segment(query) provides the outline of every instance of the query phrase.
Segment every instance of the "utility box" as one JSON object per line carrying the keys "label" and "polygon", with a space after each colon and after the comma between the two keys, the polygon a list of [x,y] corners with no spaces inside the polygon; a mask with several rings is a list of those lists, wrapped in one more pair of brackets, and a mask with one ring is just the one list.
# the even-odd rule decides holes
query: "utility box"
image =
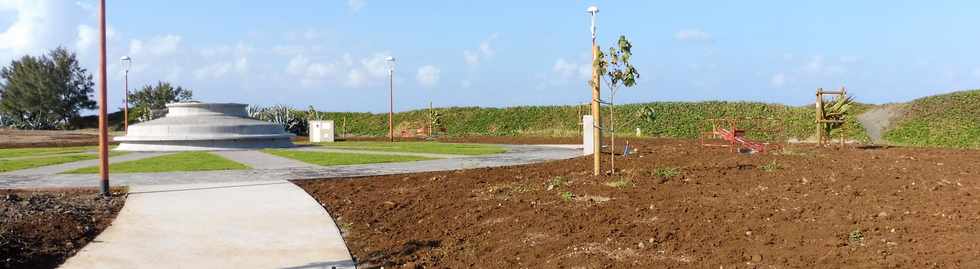
{"label": "utility box", "polygon": [[593,146],[594,138],[593,136],[594,132],[594,123],[592,115],[584,115],[582,121],[583,133],[583,155],[592,155],[594,152],[594,144]]}
{"label": "utility box", "polygon": [[309,121],[309,138],[310,142],[314,143],[327,142],[335,142],[335,130],[334,121],[330,120],[319,120],[317,121]]}

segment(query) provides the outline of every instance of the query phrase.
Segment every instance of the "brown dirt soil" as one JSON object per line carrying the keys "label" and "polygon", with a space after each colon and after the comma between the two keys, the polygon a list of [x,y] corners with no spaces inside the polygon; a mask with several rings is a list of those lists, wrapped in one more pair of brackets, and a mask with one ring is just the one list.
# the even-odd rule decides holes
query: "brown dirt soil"
{"label": "brown dirt soil", "polygon": [[639,147],[639,155],[616,160],[622,171],[616,176],[591,176],[591,158],[582,158],[523,166],[330,180],[299,181],[337,220],[362,268],[568,268],[980,268],[980,201],[972,195],[980,195],[980,151],[902,148],[817,148],[813,146],[792,146],[780,153],[748,155],[731,153],[725,148],[703,148],[694,141],[658,139],[632,142]]}
{"label": "brown dirt soil", "polygon": [[55,268],[93,239],[108,226],[123,205],[125,198],[124,189],[115,189],[113,198],[102,198],[95,189],[62,189],[60,190],[0,190],[0,268]]}
{"label": "brown dirt soil", "polygon": [[61,131],[29,130],[18,130],[14,129],[0,128],[0,148],[49,147],[82,146],[98,145],[98,136],[96,132],[76,131]]}

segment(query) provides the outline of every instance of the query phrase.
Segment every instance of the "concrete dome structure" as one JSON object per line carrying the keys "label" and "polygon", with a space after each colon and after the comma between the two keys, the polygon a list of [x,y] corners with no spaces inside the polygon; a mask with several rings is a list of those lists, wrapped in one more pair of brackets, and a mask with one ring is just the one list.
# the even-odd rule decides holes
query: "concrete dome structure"
{"label": "concrete dome structure", "polygon": [[125,151],[192,151],[235,150],[263,148],[284,148],[293,146],[291,139],[294,135],[284,131],[283,127],[277,124],[248,118],[245,104],[184,102],[167,104],[168,111],[165,117],[137,124],[130,125],[126,136],[114,138],[121,143],[116,150]]}

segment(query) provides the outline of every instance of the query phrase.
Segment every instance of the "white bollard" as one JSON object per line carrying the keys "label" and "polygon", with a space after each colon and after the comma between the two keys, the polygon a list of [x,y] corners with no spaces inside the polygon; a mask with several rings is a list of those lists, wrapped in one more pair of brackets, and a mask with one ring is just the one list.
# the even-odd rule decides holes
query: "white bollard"
{"label": "white bollard", "polygon": [[583,133],[583,155],[590,155],[594,153],[593,140],[594,123],[592,115],[584,115],[582,121]]}

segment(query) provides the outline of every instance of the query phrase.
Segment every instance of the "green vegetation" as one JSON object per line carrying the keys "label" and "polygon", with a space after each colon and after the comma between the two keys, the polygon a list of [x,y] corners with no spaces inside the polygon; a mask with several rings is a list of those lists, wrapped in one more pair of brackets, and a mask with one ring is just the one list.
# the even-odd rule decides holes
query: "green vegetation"
{"label": "green vegetation", "polygon": [[[24,148],[0,149],[0,172],[5,172],[73,162],[99,158],[94,147],[49,147],[47,148]],[[118,156],[126,153],[111,151],[109,156]]]}
{"label": "green vegetation", "polygon": [[922,98],[910,102],[907,107],[906,115],[895,123],[893,128],[884,134],[885,139],[891,142],[904,145],[921,146],[934,146],[964,148],[980,148],[980,90],[972,90]]}
{"label": "green vegetation", "polygon": [[564,191],[566,192],[562,192],[559,194],[562,199],[566,201],[570,201],[574,199],[575,195],[572,192],[568,191]]}
{"label": "green vegetation", "polygon": [[760,166],[760,169],[766,172],[772,172],[783,169],[783,167],[774,160],[764,165]]}
{"label": "green vegetation", "polygon": [[39,167],[59,164],[99,158],[97,154],[76,154],[72,155],[68,155],[46,156],[26,158],[8,159],[0,159],[0,172],[8,172],[17,170],[34,168]]}
{"label": "green vegetation", "polygon": [[[162,172],[195,171],[232,170],[250,169],[247,166],[207,152],[182,152],[149,158],[125,162],[110,164],[110,171],[114,173],[147,173]],[[89,174],[98,172],[98,166],[93,166],[66,172],[73,174]]]}
{"label": "green vegetation", "polygon": [[193,95],[192,91],[179,86],[175,87],[168,82],[159,81],[156,85],[144,85],[141,89],[131,92],[128,97],[129,103],[133,106],[130,110],[130,120],[148,121],[155,118],[152,111],[166,108],[166,104],[171,103],[191,100]]}
{"label": "green vegetation", "polygon": [[560,188],[566,185],[567,183],[564,177],[558,176],[557,176],[548,181],[548,182],[546,186],[546,190],[550,191],[553,190]]}
{"label": "green vegetation", "polygon": [[632,180],[631,180],[627,178],[619,178],[619,179],[605,183],[606,186],[617,188],[624,188],[633,186]]}
{"label": "green vegetation", "polygon": [[660,178],[671,178],[679,175],[680,173],[678,169],[673,167],[661,167],[663,168],[658,168],[654,171],[654,175]]}
{"label": "green vegetation", "polygon": [[0,149],[0,158],[12,158],[35,157],[54,155],[75,154],[83,153],[96,150],[96,147],[47,147],[45,148],[18,148]]}
{"label": "green vegetation", "polygon": [[311,151],[286,150],[275,149],[268,149],[263,152],[312,164],[324,166],[360,164],[379,163],[402,162],[426,160],[431,160],[431,158],[412,156],[379,155],[367,154],[336,153]]}
{"label": "green vegetation", "polygon": [[505,148],[499,146],[482,144],[438,143],[440,142],[397,142],[393,143],[389,142],[335,142],[333,143],[323,143],[318,145],[325,147],[337,149],[348,149],[393,152],[423,153],[444,154],[469,155],[481,155],[494,154],[506,152]]}
{"label": "green vegetation", "polygon": [[[815,109],[813,105],[797,107],[753,102],[660,102],[616,105],[616,124],[617,136],[634,136],[634,128],[641,128],[646,136],[685,138],[697,138],[703,132],[708,130],[705,119],[725,117],[755,117],[772,118],[783,131],[786,138],[808,139],[816,134]],[[589,112],[586,105],[569,106],[522,106],[505,108],[456,107],[440,109],[442,125],[446,128],[446,134],[451,136],[474,135],[503,136],[578,136],[581,131],[581,114]],[[387,134],[387,114],[323,112],[318,114],[325,119],[334,120],[339,134],[353,136],[383,136]],[[401,130],[426,126],[428,119],[427,110],[416,110],[394,114],[396,129]],[[851,116],[846,128],[849,138],[867,141],[867,136],[859,123]],[[852,115],[858,115],[870,106],[855,103],[851,109]],[[749,136],[756,139],[767,139],[759,134],[750,132]],[[750,128],[759,126],[745,125]]]}
{"label": "green vegetation", "polygon": [[60,47],[38,57],[26,55],[11,62],[9,66],[0,66],[0,119],[0,123],[23,129],[64,129],[76,127],[82,110],[96,108],[96,102],[91,98],[94,84],[92,77],[80,64],[75,53]]}

